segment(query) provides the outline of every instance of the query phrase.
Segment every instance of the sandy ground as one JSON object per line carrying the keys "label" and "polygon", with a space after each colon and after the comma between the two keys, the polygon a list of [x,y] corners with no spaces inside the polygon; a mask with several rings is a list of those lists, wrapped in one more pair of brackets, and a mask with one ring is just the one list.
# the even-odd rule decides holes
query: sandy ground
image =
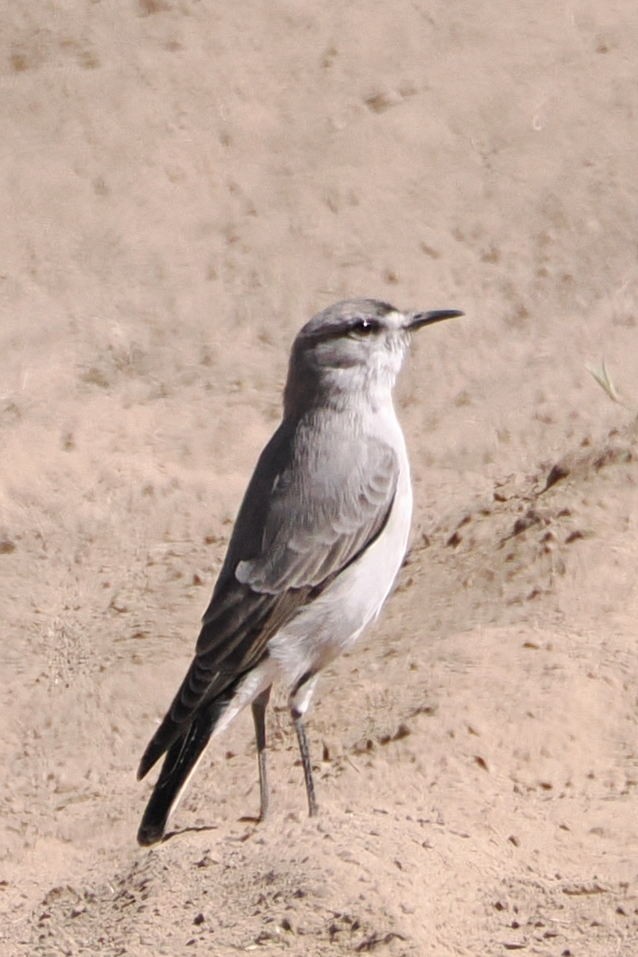
{"label": "sandy ground", "polygon": [[[0,613],[2,640],[1,955],[326,954],[625,957],[638,953],[638,666],[636,655],[638,536],[638,353],[636,20],[633,2],[489,2],[217,3],[207,0],[43,0],[2,6],[0,144],[2,179],[0,227]],[[139,756],[186,666],[247,478],[261,446],[276,425],[289,345],[301,322],[336,299],[360,295],[388,299],[403,308],[462,307],[468,316],[420,334],[397,400],[412,457],[416,502],[413,548],[395,594],[378,624],[323,677],[309,724],[322,814],[307,820],[301,770],[281,695],[270,714],[272,813],[263,827],[250,822],[259,805],[251,719],[246,715],[210,750],[174,820],[176,835],[150,851],[136,847],[135,833],[150,785],[134,781]],[[623,403],[613,402],[586,369],[604,360]]]}

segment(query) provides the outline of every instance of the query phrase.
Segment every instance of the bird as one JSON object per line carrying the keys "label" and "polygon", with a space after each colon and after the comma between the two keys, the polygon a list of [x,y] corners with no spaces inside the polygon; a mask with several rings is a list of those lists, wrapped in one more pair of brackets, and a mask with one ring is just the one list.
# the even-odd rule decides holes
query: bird
{"label": "bird", "polygon": [[269,804],[266,752],[266,711],[273,682],[284,684],[301,756],[309,815],[315,816],[318,806],[304,721],[321,670],[354,644],[366,627],[377,617],[392,588],[407,551],[413,503],[410,469],[404,436],[393,405],[393,389],[414,331],[464,313],[456,309],[406,313],[376,299],[349,299],[327,307],[307,322],[296,336],[291,349],[280,424],[261,453],[239,509],[225,557],[202,621],[192,662],[168,710],[142,755],[137,776],[141,780],[163,755],[164,761],[140,823],[136,840],[145,847],[163,839],[169,819],[211,739],[223,732],[246,706],[251,706],[256,741],[260,798],[259,820],[265,820]]}

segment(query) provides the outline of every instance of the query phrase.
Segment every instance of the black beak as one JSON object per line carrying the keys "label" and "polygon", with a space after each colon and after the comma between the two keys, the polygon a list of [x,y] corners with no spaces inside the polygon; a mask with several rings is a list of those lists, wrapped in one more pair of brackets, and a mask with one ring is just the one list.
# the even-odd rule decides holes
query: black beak
{"label": "black beak", "polygon": [[446,319],[463,316],[465,314],[461,311],[452,309],[453,310],[438,310],[426,312],[418,312],[408,314],[408,320],[405,327],[410,331],[415,331],[427,325],[435,323]]}

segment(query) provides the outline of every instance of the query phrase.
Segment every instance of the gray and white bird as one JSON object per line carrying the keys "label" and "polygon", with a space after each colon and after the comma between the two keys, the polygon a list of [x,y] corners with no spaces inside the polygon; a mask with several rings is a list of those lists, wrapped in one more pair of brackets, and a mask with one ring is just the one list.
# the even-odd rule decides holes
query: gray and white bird
{"label": "gray and white bird", "polygon": [[310,758],[303,721],[320,671],[354,643],[368,624],[375,619],[391,589],[406,552],[412,512],[412,490],[405,440],[393,406],[392,391],[413,331],[463,313],[457,310],[406,313],[373,299],[341,301],[316,315],[301,329],[292,346],[280,425],[260,456],[239,511],[224,562],[203,620],[191,665],[167,713],[144,752],[137,775],[140,780],[163,754],[164,762],[138,831],[138,842],[146,846],[162,839],[169,818],[211,738],[225,730],[244,707],[251,705],[256,735],[260,789],[260,817],[264,819],[268,806],[265,715],[272,684],[281,680],[289,692],[289,706],[301,753],[310,816],[317,810]]}

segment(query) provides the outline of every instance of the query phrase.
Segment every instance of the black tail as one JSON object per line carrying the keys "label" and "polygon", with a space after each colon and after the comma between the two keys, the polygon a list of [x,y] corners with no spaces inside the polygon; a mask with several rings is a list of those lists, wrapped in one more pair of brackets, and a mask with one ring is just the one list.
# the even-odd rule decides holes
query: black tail
{"label": "black tail", "polygon": [[159,776],[143,816],[137,835],[138,844],[149,845],[162,839],[169,816],[174,805],[207,744],[218,721],[232,697],[233,688],[230,694],[225,693],[213,701],[201,706],[196,713],[192,722],[174,743],[169,747]]}
{"label": "black tail", "polygon": [[137,773],[138,780],[142,779],[163,754],[172,749],[173,745],[179,745],[178,750],[188,738],[188,732],[198,714],[212,708],[216,721],[227,703],[236,684],[234,680],[231,685],[225,676],[211,674],[196,657],[193,661],[170,707],[146,748],[139,765]]}

